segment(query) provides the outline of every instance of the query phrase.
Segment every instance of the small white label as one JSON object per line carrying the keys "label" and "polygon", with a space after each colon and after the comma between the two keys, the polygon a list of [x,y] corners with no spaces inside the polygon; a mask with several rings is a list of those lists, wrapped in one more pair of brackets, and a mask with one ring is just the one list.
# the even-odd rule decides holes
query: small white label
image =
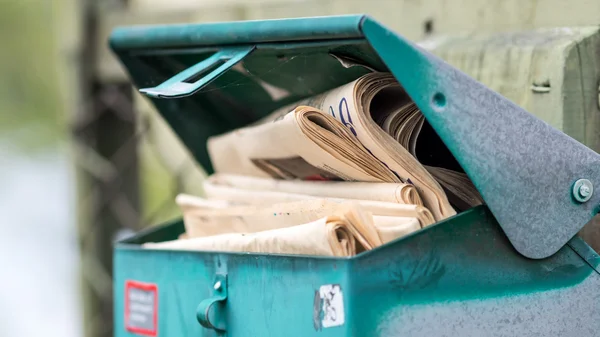
{"label": "small white label", "polygon": [[124,311],[125,317],[125,328],[130,332],[145,336],[157,336],[158,310],[158,289],[156,284],[151,284],[128,280],[125,284],[125,306]]}
{"label": "small white label", "polygon": [[321,324],[323,328],[339,326],[343,325],[345,321],[344,308],[343,293],[339,284],[328,284],[320,287],[319,294],[321,301],[321,311],[322,315]]}

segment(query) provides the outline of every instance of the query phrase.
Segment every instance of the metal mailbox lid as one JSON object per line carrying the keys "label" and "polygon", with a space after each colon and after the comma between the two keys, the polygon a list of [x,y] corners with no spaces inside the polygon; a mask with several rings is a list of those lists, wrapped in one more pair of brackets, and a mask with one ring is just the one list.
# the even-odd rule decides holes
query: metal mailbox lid
{"label": "metal mailbox lid", "polygon": [[[279,107],[347,83],[368,72],[360,67],[345,68],[329,53],[359,57],[376,66],[378,70],[386,70],[385,66],[364,38],[360,29],[361,16],[342,16],[333,18],[322,18],[254,21],[189,25],[147,26],[115,29],[110,38],[111,47],[118,56],[138,88],[146,89],[156,107],[202,166],[210,173],[212,168],[206,147],[208,137],[252,123]],[[179,99],[159,99],[167,97]]]}
{"label": "metal mailbox lid", "polygon": [[[210,136],[252,123],[276,108],[349,82],[368,71],[360,67],[345,67],[330,54],[362,61],[375,70],[392,72],[471,179],[515,248],[527,258],[545,258],[559,250],[599,211],[600,195],[589,188],[600,184],[599,155],[446,63],[386,28],[369,17],[360,15],[191,25],[122,28],[115,30],[111,37],[111,46],[128,70],[136,85],[152,98],[154,104],[198,160],[208,171],[212,170],[206,149],[206,141]],[[586,179],[591,184],[581,190],[579,179]]]}

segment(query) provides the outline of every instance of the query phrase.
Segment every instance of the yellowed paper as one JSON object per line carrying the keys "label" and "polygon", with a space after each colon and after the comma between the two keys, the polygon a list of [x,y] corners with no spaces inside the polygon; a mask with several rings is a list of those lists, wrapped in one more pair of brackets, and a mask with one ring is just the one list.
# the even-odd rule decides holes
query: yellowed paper
{"label": "yellowed paper", "polygon": [[383,164],[377,161],[348,129],[335,119],[311,107],[299,106],[289,110],[286,114],[269,123],[238,129],[220,136],[212,137],[208,140],[208,149],[215,172],[279,179],[352,180],[370,182],[400,182],[399,178]]}
{"label": "yellowed paper", "polygon": [[[142,247],[152,249],[245,252],[310,255],[333,256],[352,256],[358,252],[380,246],[382,242],[374,226],[370,214],[361,212],[358,206],[346,207],[339,205],[329,205],[334,208],[331,215],[303,224],[277,227],[271,229],[256,231],[258,223],[250,224],[249,231],[228,232],[223,234],[190,238],[157,243],[146,243]],[[233,213],[244,214],[255,214],[257,210],[251,207],[244,210],[239,209]],[[220,213],[224,210],[210,210],[202,209],[209,212]],[[282,204],[279,209],[287,209]],[[269,226],[261,225],[263,229]],[[269,223],[274,226],[274,221]]]}
{"label": "yellowed paper", "polygon": [[375,183],[359,182],[337,181],[313,181],[291,180],[280,180],[228,174],[217,173],[208,177],[204,182],[204,188],[209,191],[207,195],[209,195],[220,187],[229,187],[237,189],[260,191],[271,191],[289,193],[317,197],[337,198],[381,201],[405,204],[423,205],[422,201],[413,185],[401,183]]}
{"label": "yellowed paper", "polygon": [[[282,108],[264,119],[273,120],[284,114],[296,105],[309,105],[329,114],[344,124],[372,154],[405,181],[411,181],[416,187],[426,207],[430,209],[437,221],[456,214],[455,210],[450,205],[446,195],[440,185],[409,151],[379,126],[374,120],[402,108],[406,105],[406,96],[402,89],[393,76],[388,73],[370,73],[352,82],[322,94],[290,105]],[[377,95],[382,94],[396,99],[383,99],[375,100]]]}
{"label": "yellowed paper", "polygon": [[415,218],[403,218],[388,216],[377,216],[375,220],[378,234],[383,244],[396,240],[417,231],[421,228],[419,221]]}
{"label": "yellowed paper", "polygon": [[[338,213],[346,209],[360,207],[364,214],[373,214],[372,221],[370,216],[353,221],[359,227],[364,226],[359,224],[369,223],[364,230],[360,230],[362,236],[373,245],[381,245],[381,243],[374,232],[379,230],[380,225],[387,228],[390,223],[403,228],[412,228],[416,230],[422,227],[420,218],[424,218],[420,212],[424,207],[413,205],[402,205],[380,202],[373,202],[374,206],[357,206],[361,203],[353,201],[345,201],[335,202],[323,199],[314,199],[304,201],[273,204],[260,204],[232,207],[225,209],[213,209],[199,208],[194,210],[189,208],[184,211],[184,219],[187,233],[189,237],[200,237],[234,232],[243,233],[268,230],[298,225],[314,221],[325,216]],[[399,232],[395,229],[400,236],[409,233],[404,229]],[[368,243],[360,242],[366,247],[370,247]],[[413,228],[412,223],[419,225]],[[428,218],[433,221],[430,213]],[[375,231],[368,228],[375,227]],[[371,213],[370,208],[376,211]]]}
{"label": "yellowed paper", "polygon": [[155,249],[203,251],[246,252],[330,256],[350,256],[356,254],[355,241],[352,236],[345,227],[339,225],[337,221],[328,221],[327,217],[307,224],[253,233],[231,233],[214,236],[194,238],[156,243],[143,244],[144,248]]}
{"label": "yellowed paper", "polygon": [[483,204],[483,199],[471,181],[466,174],[438,167],[432,167],[426,166],[427,170],[440,182],[440,184],[446,188],[460,200],[465,204],[465,208],[471,208]]}
{"label": "yellowed paper", "polygon": [[[253,190],[248,190],[212,184],[214,185],[205,185],[205,191],[207,198],[217,200],[224,200],[238,204],[259,205],[298,201],[315,199],[316,197],[300,194],[280,192]],[[435,220],[431,212],[426,208],[422,206],[379,201],[338,198],[325,198],[326,200],[339,203],[351,201],[355,201],[365,209],[376,215],[382,215],[416,217],[420,222],[423,227],[433,224]]]}

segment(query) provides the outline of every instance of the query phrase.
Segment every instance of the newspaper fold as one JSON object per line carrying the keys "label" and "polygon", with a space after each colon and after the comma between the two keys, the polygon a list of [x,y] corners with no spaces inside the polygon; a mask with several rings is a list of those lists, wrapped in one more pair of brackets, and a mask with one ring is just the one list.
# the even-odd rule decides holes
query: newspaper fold
{"label": "newspaper fold", "polygon": [[[308,200],[315,199],[315,197],[299,194],[280,192],[249,190],[227,187],[205,187],[206,194],[211,198],[219,200],[229,200],[232,204],[261,205]],[[433,224],[436,220],[428,209],[422,206],[410,204],[402,204],[386,202],[358,199],[334,198],[325,198],[329,201],[339,203],[353,201],[369,211],[374,212],[378,215],[401,216],[408,216],[417,218],[423,227]]]}
{"label": "newspaper fold", "polygon": [[443,168],[426,166],[428,170],[440,183],[446,190],[450,194],[454,196],[453,201],[457,209],[464,210],[480,205],[484,203],[483,199],[471,181],[466,174]]}
{"label": "newspaper fold", "polygon": [[411,233],[421,228],[417,219],[409,217],[374,216],[354,203],[335,203],[320,199],[260,207],[254,206],[222,208],[210,208],[216,205],[201,199],[195,200],[190,196],[178,197],[184,204],[186,227],[196,227],[196,232],[188,232],[188,238],[158,243],[145,243],[143,248],[156,249],[271,253],[334,256],[351,256],[366,250],[372,249]]}
{"label": "newspaper fold", "polygon": [[203,251],[243,252],[306,255],[329,256],[351,256],[356,254],[356,242],[349,229],[351,225],[348,220],[337,217],[327,217],[302,225],[253,233],[231,233],[208,237],[201,237],[157,243],[144,243],[144,248],[174,250]]}
{"label": "newspaper fold", "polygon": [[332,117],[322,113],[315,108],[304,106],[300,106],[290,109],[288,113],[269,123],[238,129],[217,137],[211,137],[208,141],[208,149],[215,172],[285,179],[322,180],[345,180],[371,182],[401,182],[399,178],[382,163],[376,160],[349,130]]}
{"label": "newspaper fold", "polygon": [[[401,179],[399,182],[411,183],[416,187],[426,207],[430,209],[437,221],[441,220],[456,214],[456,211],[452,208],[442,187],[406,148],[400,144],[378,125],[376,121],[403,108],[410,100],[402,88],[390,73],[376,73],[367,74],[352,82],[313,97],[282,107],[263,119],[261,125],[269,125],[268,121],[276,120],[298,105],[314,107],[322,113],[336,119],[346,127],[377,160]],[[215,137],[213,145],[225,141],[221,137]],[[221,167],[215,167],[216,172],[236,173],[219,170]],[[247,171],[238,173],[249,175],[256,175]],[[211,159],[215,157],[216,152],[211,152]],[[398,182],[397,180],[385,180],[385,182]]]}
{"label": "newspaper fold", "polygon": [[[435,153],[435,157],[453,156],[438,136],[434,137],[430,134],[423,136],[421,134],[425,121],[424,116],[414,102],[409,99],[408,103],[398,109],[390,111],[379,115],[376,122],[382,129],[396,140],[401,145],[408,150],[411,155],[421,162],[420,158],[417,152],[417,143],[421,144],[419,140],[428,142],[425,153],[420,153],[421,157],[425,157],[429,161],[431,156]],[[449,199],[456,208],[460,210],[465,210],[483,203],[483,199],[466,174],[442,167],[423,165],[427,170],[440,184],[446,192]],[[427,136],[431,139],[422,139]],[[442,162],[437,164],[445,165]],[[453,163],[448,166],[454,166]]]}
{"label": "newspaper fold", "polygon": [[[194,202],[195,205],[202,204],[201,208],[188,203],[193,198],[203,200],[198,197],[186,196],[186,198],[177,197],[178,203],[183,212],[186,233],[189,238],[211,236],[233,232],[244,233],[269,230],[311,222],[346,209],[351,205],[373,215],[375,230],[363,235],[372,238],[368,241],[376,243],[380,228],[385,232],[388,239],[393,235],[397,238],[431,224],[433,219],[430,213],[420,206],[414,205],[404,205],[381,202],[367,202],[354,200],[334,201],[327,199],[315,199],[291,202],[271,203],[256,203],[243,206],[235,205],[224,209],[207,207],[208,203]],[[366,229],[361,232],[369,231]]]}
{"label": "newspaper fold", "polygon": [[[336,198],[381,201],[405,204],[423,205],[422,200],[415,189],[414,185],[402,183],[380,183],[332,181],[275,180],[271,179],[229,174],[217,173],[208,177],[204,182],[204,188],[209,198],[220,188],[227,187],[236,189],[260,191],[271,191],[305,195],[306,198],[313,197]],[[221,197],[226,200],[226,197]]]}

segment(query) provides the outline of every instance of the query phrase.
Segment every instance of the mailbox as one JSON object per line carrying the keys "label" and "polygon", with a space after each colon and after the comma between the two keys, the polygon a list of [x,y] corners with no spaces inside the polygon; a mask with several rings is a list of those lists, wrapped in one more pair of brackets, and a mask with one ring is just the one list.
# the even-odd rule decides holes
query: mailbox
{"label": "mailbox", "polygon": [[[213,252],[191,252],[142,249],[141,243],[174,240],[185,230],[181,219],[149,229],[114,245],[115,336],[434,336],[598,336],[600,332],[600,257],[576,234],[600,209],[600,195],[592,189],[600,184],[600,156],[491,90],[367,16],[353,15],[275,20],[118,28],[111,33],[110,44],[138,89],[145,94],[207,172],[213,172],[206,147],[208,137],[253,123],[277,108],[352,81],[372,70],[392,72],[482,195],[485,203],[393,242],[349,258]],[[367,69],[339,59],[369,65]]]}

